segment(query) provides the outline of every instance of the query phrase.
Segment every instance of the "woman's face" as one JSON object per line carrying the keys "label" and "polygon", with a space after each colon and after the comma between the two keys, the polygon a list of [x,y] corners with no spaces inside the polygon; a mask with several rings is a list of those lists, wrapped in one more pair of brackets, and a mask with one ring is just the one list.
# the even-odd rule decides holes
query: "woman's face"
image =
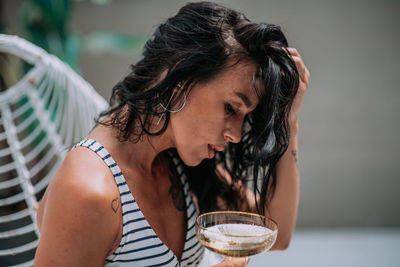
{"label": "woman's face", "polygon": [[227,142],[240,142],[241,138],[243,121],[246,114],[252,111],[258,105],[258,97],[254,89],[252,81],[253,75],[258,67],[253,63],[243,60],[232,67],[225,70],[209,81],[202,83],[197,83],[191,90],[187,98],[186,104],[182,110],[176,113],[171,113],[170,125],[174,144],[181,158],[186,165],[193,166],[200,164],[203,159],[214,157],[216,151],[223,151]]}

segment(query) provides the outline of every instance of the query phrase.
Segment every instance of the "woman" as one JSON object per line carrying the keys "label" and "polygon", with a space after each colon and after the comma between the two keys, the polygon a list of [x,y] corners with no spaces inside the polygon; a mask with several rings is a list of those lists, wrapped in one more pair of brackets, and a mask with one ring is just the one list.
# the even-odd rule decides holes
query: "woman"
{"label": "woman", "polygon": [[[203,2],[187,4],[176,15],[160,25],[145,46],[142,60],[132,67],[132,72],[113,88],[110,109],[102,114],[95,129],[69,153],[46,191],[38,212],[38,220],[41,236],[35,258],[35,266],[176,266],[197,265],[201,259],[204,250],[195,238],[194,221],[197,214],[213,210],[230,209],[253,211],[266,214],[278,223],[279,233],[274,249],[284,249],[288,246],[295,224],[298,202],[299,181],[296,156],[297,152],[298,115],[310,75],[297,51],[287,47],[287,42],[279,27],[269,24],[251,22],[242,14],[214,3]],[[249,260],[245,258],[229,258],[214,266],[245,266]],[[247,181],[252,178],[255,190],[246,189]]]}

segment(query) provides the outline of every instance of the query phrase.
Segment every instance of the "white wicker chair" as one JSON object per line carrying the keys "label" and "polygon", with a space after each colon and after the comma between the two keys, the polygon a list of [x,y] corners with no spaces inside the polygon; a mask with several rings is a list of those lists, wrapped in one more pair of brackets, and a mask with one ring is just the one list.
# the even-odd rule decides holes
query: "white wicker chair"
{"label": "white wicker chair", "polygon": [[37,245],[39,234],[36,222],[36,209],[44,191],[59,165],[72,145],[84,137],[94,125],[94,118],[107,107],[106,101],[85,81],[68,66],[56,57],[48,54],[42,49],[18,37],[0,34],[0,52],[16,55],[34,66],[18,83],[0,93],[0,266],[32,266],[34,253]]}

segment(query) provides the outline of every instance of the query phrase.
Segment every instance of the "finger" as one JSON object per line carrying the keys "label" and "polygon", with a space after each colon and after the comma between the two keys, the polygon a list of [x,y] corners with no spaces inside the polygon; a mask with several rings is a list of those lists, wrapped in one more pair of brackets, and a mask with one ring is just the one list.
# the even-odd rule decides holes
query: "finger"
{"label": "finger", "polygon": [[290,47],[287,48],[287,49],[291,56],[296,56],[301,57],[297,49]]}
{"label": "finger", "polygon": [[250,259],[248,258],[250,257],[225,257],[223,261],[215,265],[212,266],[215,267],[243,267],[247,265]]}
{"label": "finger", "polygon": [[294,60],[295,60],[297,66],[298,61],[299,62],[304,65],[303,59],[302,58],[298,52],[297,49],[288,47],[287,50],[287,51],[292,58]]}
{"label": "finger", "polygon": [[300,75],[303,76],[305,76],[307,68],[306,67],[301,57],[293,56],[292,57],[292,58],[295,63]]}
{"label": "finger", "polygon": [[298,56],[292,56],[292,58],[295,62],[297,65],[298,63],[305,67],[305,65],[302,58]]}
{"label": "finger", "polygon": [[294,62],[295,62],[299,75],[300,87],[301,88],[304,90],[308,87],[309,82],[310,74],[308,70],[300,57],[295,56],[293,57],[292,57]]}
{"label": "finger", "polygon": [[289,55],[293,58],[300,58],[303,65],[304,65],[304,63],[303,59],[297,50],[298,49],[292,48],[287,48],[289,53],[291,54]]}
{"label": "finger", "polygon": [[224,262],[228,265],[226,266],[239,267],[246,266],[250,260],[249,257],[231,257],[229,258],[225,258],[228,259]]}
{"label": "finger", "polygon": [[304,62],[297,49],[291,47],[287,47],[287,50],[295,63],[298,70],[299,74],[300,81],[304,83],[305,86],[303,87],[308,87],[310,75],[309,71],[305,65]]}
{"label": "finger", "polygon": [[305,76],[309,76],[309,72],[303,61],[304,60],[300,57],[294,56],[292,57],[295,63],[297,68],[301,70],[302,71],[300,72],[305,74]]}

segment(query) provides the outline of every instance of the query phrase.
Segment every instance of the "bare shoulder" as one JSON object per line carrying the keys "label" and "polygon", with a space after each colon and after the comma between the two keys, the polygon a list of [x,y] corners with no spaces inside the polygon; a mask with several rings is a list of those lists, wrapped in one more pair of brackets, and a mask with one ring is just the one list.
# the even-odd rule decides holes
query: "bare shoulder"
{"label": "bare shoulder", "polygon": [[119,192],[112,173],[108,167],[98,155],[89,149],[83,147],[79,147],[70,151],[53,178],[46,192],[44,200],[44,207],[46,207],[56,200],[68,200],[71,202],[64,202],[64,205],[73,204],[77,204],[82,207],[89,207],[102,209],[106,207],[111,210],[110,205],[110,200],[114,200],[115,198],[119,198]]}
{"label": "bare shoulder", "polygon": [[38,210],[38,224],[41,232],[41,236],[35,258],[35,262],[41,266],[45,266],[57,263],[57,266],[82,266],[89,261],[99,266],[104,265],[104,260],[108,255],[117,235],[120,223],[121,209],[119,192],[111,172],[98,155],[84,147],[78,147],[69,152],[66,158],[55,175],[47,190]]}

